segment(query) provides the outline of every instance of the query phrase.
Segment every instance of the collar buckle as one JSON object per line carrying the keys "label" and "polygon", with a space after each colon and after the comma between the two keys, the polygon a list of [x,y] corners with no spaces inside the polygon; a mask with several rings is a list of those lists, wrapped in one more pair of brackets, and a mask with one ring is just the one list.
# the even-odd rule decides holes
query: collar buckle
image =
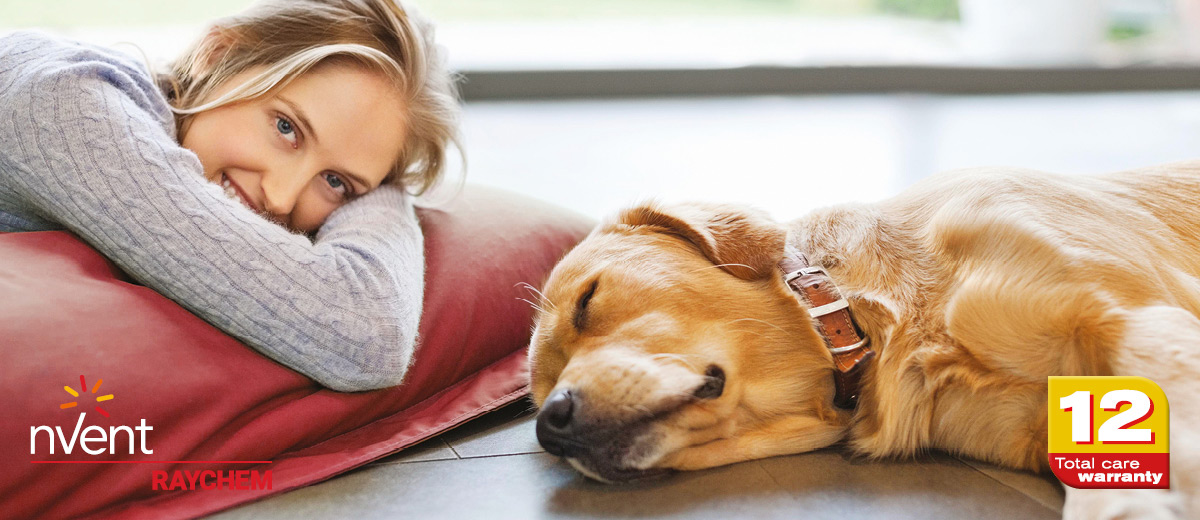
{"label": "collar buckle", "polygon": [[818,323],[817,329],[833,358],[835,391],[834,404],[840,408],[851,409],[855,408],[859,394],[862,374],[876,354],[869,346],[869,339],[863,335],[854,319],[847,302],[823,267],[810,264],[805,256],[789,247],[779,267],[784,276],[785,283],[808,308],[809,316]]}
{"label": "collar buckle", "polygon": [[794,280],[804,276],[814,275],[817,274],[828,277],[827,273],[823,267],[810,265],[785,274],[785,282],[790,283]]}

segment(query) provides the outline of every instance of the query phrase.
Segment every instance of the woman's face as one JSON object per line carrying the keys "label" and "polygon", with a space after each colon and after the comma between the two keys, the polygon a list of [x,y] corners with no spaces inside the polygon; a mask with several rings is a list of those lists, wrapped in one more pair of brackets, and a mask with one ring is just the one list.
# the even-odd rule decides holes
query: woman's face
{"label": "woman's face", "polygon": [[[333,210],[380,185],[400,153],[404,138],[404,105],[398,92],[385,77],[367,69],[347,64],[325,64],[308,71],[271,95],[206,111],[194,116],[180,144],[198,155],[207,179],[225,187],[226,194],[268,218],[291,229],[307,233],[317,230]],[[214,98],[250,79],[258,70],[251,70],[231,78],[216,91]]]}

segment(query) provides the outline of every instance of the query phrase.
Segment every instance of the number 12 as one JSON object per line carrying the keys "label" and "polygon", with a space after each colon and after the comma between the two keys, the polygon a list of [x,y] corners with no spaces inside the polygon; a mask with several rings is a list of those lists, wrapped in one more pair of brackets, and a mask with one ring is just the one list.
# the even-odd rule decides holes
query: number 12
{"label": "number 12", "polygon": [[[1130,405],[1129,409],[1110,418],[1099,427],[1099,441],[1105,444],[1154,443],[1154,432],[1150,429],[1130,429],[1129,427],[1141,422],[1150,417],[1154,409],[1153,403],[1145,393],[1135,390],[1124,389],[1107,392],[1103,395],[1100,405],[1104,411],[1118,411],[1124,405]],[[1072,413],[1072,442],[1079,444],[1093,444],[1093,397],[1090,392],[1080,390],[1060,399],[1060,409]]]}

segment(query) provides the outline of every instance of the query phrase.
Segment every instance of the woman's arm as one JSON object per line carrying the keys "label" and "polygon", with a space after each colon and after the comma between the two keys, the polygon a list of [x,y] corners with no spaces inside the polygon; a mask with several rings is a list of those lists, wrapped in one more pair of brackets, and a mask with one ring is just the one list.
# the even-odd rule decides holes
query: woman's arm
{"label": "woman's arm", "polygon": [[204,180],[197,156],[175,144],[168,109],[145,72],[122,57],[37,36],[0,38],[0,48],[13,44],[0,58],[0,187],[44,219],[56,221],[73,231],[137,279],[268,356],[335,390],[361,391],[399,384],[413,355],[423,291],[423,240],[410,202],[399,187],[381,187],[333,212],[314,242],[279,227],[224,196],[220,188]]}

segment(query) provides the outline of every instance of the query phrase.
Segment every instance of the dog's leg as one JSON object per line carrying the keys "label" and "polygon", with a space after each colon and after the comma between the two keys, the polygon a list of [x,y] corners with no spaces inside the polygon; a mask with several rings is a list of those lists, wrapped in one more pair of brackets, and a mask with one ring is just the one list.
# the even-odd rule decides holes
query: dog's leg
{"label": "dog's leg", "polygon": [[1148,307],[1131,312],[1126,323],[1126,336],[1113,360],[1114,375],[1135,375],[1149,378],[1159,385],[1167,395],[1170,421],[1171,490],[1085,490],[1068,488],[1063,518],[1074,519],[1172,518],[1195,518],[1200,516],[1200,399],[1200,319],[1184,310],[1173,307]]}
{"label": "dog's leg", "polygon": [[685,448],[666,457],[658,466],[682,470],[704,469],[748,460],[815,450],[831,445],[842,439],[846,431],[845,427],[830,423],[815,416],[793,416],[781,418],[751,430],[738,432],[731,437],[714,440],[705,444]]}

